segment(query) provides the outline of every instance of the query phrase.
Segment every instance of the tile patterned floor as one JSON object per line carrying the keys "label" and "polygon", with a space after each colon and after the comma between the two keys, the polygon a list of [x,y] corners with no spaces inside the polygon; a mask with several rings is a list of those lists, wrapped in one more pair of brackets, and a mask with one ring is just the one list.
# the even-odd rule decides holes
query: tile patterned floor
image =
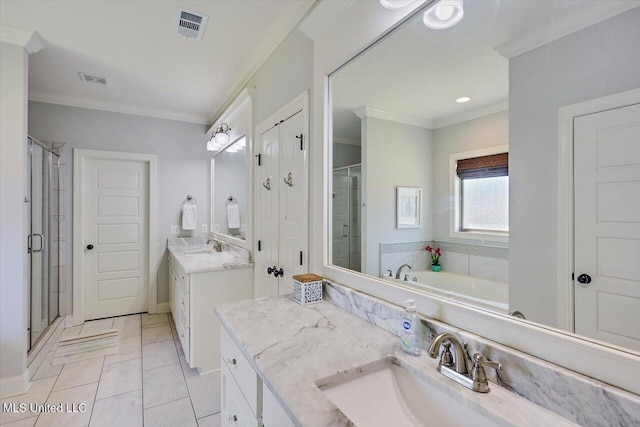
{"label": "tile patterned floor", "polygon": [[103,426],[114,427],[162,426],[171,427],[220,427],[220,373],[199,376],[196,370],[190,368],[186,362],[171,316],[166,314],[149,315],[139,314],[87,322],[82,326],[68,328],[61,330],[58,338],[106,330],[113,328],[118,329],[119,343],[118,353],[75,362],[60,366],[51,366],[56,347],[51,348],[38,369],[32,373],[32,386],[27,394],[2,400],[1,404],[10,403],[86,404],[86,412],[58,413],[4,412],[0,405],[0,425],[10,427],[99,427]]}

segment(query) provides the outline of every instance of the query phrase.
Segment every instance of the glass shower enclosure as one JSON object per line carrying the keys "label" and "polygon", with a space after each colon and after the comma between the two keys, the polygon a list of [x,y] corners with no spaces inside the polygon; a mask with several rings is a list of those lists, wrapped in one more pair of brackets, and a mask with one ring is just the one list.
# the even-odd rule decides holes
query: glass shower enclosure
{"label": "glass shower enclosure", "polygon": [[27,247],[29,263],[29,314],[28,333],[29,351],[34,346],[47,329],[59,315],[59,294],[60,276],[59,272],[60,256],[60,234],[59,219],[61,203],[59,184],[59,152],[46,144],[29,137],[28,142],[28,195],[25,200],[29,207],[29,225],[27,239]]}
{"label": "glass shower enclosure", "polygon": [[355,271],[361,272],[361,208],[362,204],[361,165],[357,164],[349,166],[333,169],[332,222],[333,243],[332,250],[332,264]]}

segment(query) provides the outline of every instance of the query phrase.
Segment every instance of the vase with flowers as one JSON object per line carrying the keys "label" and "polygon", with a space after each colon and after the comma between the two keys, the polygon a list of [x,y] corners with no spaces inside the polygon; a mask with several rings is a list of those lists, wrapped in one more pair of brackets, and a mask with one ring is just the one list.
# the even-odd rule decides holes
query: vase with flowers
{"label": "vase with flowers", "polygon": [[435,272],[439,272],[441,269],[440,262],[440,258],[442,254],[440,247],[434,248],[429,245],[425,247],[425,250],[430,253],[431,263],[431,270]]}

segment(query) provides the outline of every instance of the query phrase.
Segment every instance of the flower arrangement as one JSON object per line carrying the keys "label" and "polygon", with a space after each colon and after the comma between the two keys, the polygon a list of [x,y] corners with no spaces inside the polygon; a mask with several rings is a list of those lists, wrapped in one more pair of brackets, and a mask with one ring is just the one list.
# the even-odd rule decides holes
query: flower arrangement
{"label": "flower arrangement", "polygon": [[439,247],[435,248],[431,247],[429,245],[425,247],[425,250],[430,253],[431,260],[432,264],[432,266],[439,266],[440,264],[439,265],[440,258],[442,255],[441,249]]}

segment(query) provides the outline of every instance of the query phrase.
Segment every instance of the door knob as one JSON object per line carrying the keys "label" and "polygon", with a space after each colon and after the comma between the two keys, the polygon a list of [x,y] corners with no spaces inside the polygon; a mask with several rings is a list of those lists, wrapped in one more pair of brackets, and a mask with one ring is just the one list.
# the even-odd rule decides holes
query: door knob
{"label": "door knob", "polygon": [[271,267],[269,267],[267,268],[267,272],[269,275],[273,273],[275,274],[275,272],[277,269],[277,267],[275,266]]}
{"label": "door knob", "polygon": [[91,250],[95,247],[91,244],[90,244],[86,246],[87,250]]}
{"label": "door knob", "polygon": [[578,276],[577,280],[580,284],[585,285],[589,284],[591,281],[592,280],[590,276],[586,274],[582,274]]}
{"label": "door knob", "polygon": [[282,268],[278,269],[280,270],[275,270],[273,273],[276,278],[280,276],[284,276],[284,273]]}

